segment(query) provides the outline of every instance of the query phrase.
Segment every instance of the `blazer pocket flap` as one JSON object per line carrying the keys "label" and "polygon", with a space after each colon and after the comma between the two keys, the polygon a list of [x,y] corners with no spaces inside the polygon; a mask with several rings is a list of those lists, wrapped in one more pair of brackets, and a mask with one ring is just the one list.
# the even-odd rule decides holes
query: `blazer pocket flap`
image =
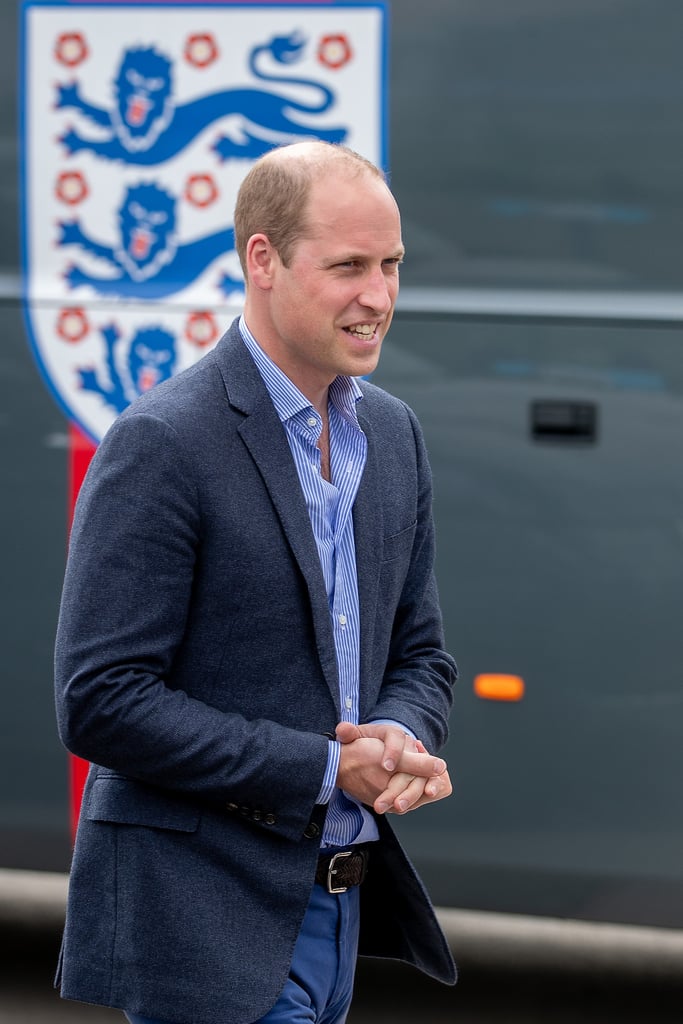
{"label": "blazer pocket flap", "polygon": [[118,777],[105,776],[96,778],[88,795],[84,810],[87,820],[136,825],[189,832],[196,831],[201,813],[189,804],[168,796],[137,781]]}
{"label": "blazer pocket flap", "polygon": [[417,520],[407,528],[398,533],[384,539],[382,557],[382,561],[386,562],[408,554],[409,556],[414,541],[417,524]]}

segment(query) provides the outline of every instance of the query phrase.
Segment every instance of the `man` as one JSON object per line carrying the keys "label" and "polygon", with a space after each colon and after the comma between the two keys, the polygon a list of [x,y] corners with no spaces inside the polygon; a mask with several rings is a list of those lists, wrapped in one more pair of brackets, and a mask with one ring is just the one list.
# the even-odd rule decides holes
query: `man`
{"label": "man", "polygon": [[447,983],[455,980],[454,964],[423,888],[395,838],[384,812],[403,813],[451,794],[446,764],[433,754],[445,741],[456,666],[445,651],[434,575],[430,475],[419,426],[404,404],[358,379],[374,370],[394,309],[403,249],[398,208],[378,169],[347,149],[313,141],[276,150],[262,158],[246,176],[237,200],[234,229],[246,280],[245,310],[215,349],[195,366],[147,394],[121,415],[102,442],[82,489],[72,533],[56,648],[57,703],[61,737],[70,750],[93,762],[85,790],[73,865],[60,975],[63,996],[123,1008],[132,1023],[231,1024],[344,1021],[350,1002],[356,953],[404,959]]}

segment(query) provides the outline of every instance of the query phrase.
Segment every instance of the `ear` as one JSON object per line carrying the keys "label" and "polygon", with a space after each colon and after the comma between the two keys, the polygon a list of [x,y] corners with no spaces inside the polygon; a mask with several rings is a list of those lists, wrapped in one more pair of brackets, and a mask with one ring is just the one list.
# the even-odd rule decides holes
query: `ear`
{"label": "ear", "polygon": [[262,290],[269,290],[272,286],[273,273],[279,260],[278,254],[265,234],[255,234],[248,239],[246,250],[246,262],[249,281]]}

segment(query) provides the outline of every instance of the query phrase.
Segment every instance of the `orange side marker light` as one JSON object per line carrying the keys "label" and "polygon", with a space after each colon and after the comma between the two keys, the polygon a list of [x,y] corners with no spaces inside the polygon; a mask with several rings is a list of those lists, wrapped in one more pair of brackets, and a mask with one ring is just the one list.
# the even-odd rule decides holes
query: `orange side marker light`
{"label": "orange side marker light", "polygon": [[474,680],[474,691],[477,696],[483,699],[502,701],[519,701],[524,697],[525,689],[525,682],[519,675],[486,673],[477,675]]}

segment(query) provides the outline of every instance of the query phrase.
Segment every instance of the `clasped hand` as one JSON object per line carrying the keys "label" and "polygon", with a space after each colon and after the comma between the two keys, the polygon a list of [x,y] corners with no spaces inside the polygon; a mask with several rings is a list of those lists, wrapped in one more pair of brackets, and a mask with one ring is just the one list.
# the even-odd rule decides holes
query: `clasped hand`
{"label": "clasped hand", "polygon": [[342,744],[337,784],[343,790],[361,802],[372,806],[377,813],[406,813],[428,803],[443,799],[451,794],[452,788],[445,760],[428,753],[421,742],[412,738],[396,726],[376,723],[357,725],[343,721],[336,728],[336,738]]}

